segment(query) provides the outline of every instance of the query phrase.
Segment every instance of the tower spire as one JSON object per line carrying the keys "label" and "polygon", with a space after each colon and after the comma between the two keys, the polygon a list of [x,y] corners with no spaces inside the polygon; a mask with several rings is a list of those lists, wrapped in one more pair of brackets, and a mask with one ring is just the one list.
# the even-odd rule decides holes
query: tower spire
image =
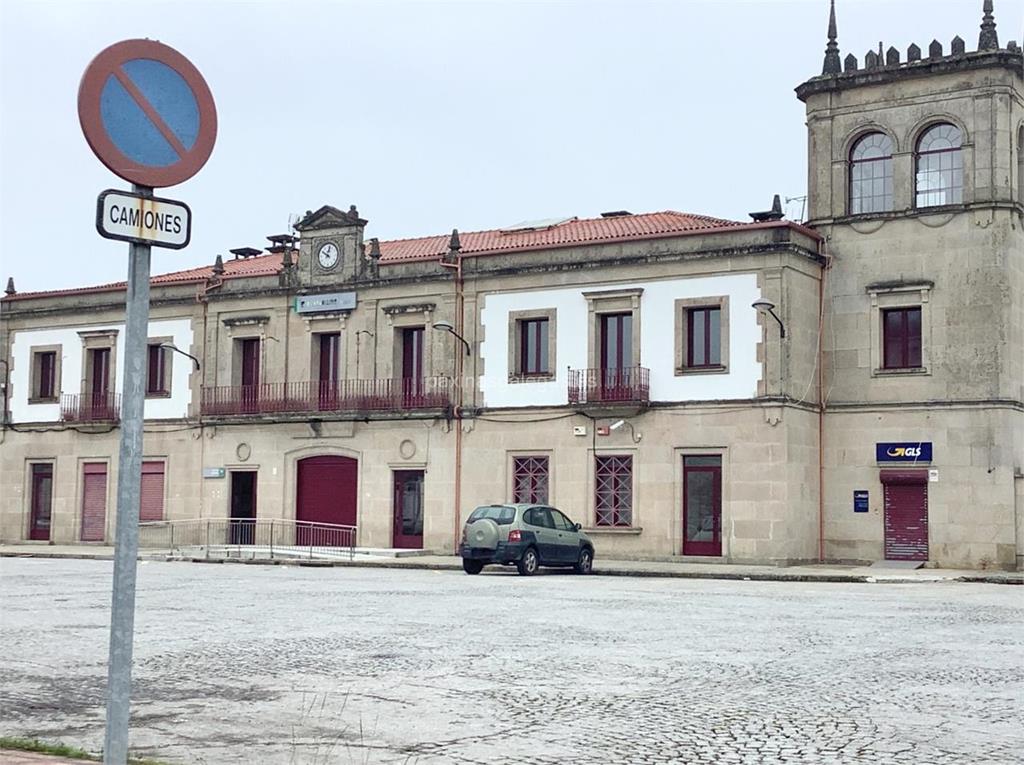
{"label": "tower spire", "polygon": [[842,72],[842,67],[837,39],[837,29],[835,13],[835,0],[830,0],[830,15],[828,29],[828,41],[826,47],[822,75],[836,75]]}
{"label": "tower spire", "polygon": [[996,25],[993,14],[993,0],[984,0],[983,5],[983,19],[980,27],[981,31],[979,37],[978,46],[978,50],[997,50],[999,47],[998,36],[996,30]]}

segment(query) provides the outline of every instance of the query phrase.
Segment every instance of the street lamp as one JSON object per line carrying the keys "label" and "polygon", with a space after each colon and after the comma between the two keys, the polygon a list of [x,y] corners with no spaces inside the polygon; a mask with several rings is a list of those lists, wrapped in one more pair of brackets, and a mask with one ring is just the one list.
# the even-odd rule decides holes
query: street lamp
{"label": "street lamp", "polygon": [[199,371],[201,367],[200,362],[196,357],[180,349],[172,343],[161,343],[159,347],[166,348],[189,358],[195,366],[195,370]]}
{"label": "street lamp", "polygon": [[469,343],[460,335],[455,331],[454,327],[450,322],[442,322],[433,323],[433,329],[448,332],[461,341],[465,348],[466,355],[471,355],[471,348]]}
{"label": "street lamp", "polygon": [[751,304],[753,308],[761,312],[770,314],[776,321],[779,325],[780,329],[780,338],[785,338],[786,336],[785,328],[782,321],[774,312],[775,304],[766,299],[760,299]]}

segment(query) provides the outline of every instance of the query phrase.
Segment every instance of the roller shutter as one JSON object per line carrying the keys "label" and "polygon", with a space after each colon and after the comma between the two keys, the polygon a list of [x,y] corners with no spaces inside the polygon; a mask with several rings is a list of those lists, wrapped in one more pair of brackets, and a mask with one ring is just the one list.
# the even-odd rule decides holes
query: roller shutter
{"label": "roller shutter", "polygon": [[928,559],[928,529],[927,470],[882,470],[879,475],[884,489],[885,559],[923,561]]}
{"label": "roller shutter", "polygon": [[161,461],[142,462],[141,498],[140,507],[140,521],[156,521],[163,520],[164,512],[164,481],[165,463]]}
{"label": "roller shutter", "polygon": [[83,463],[83,489],[81,535],[81,541],[98,542],[105,540],[106,507],[107,501],[107,463]]}

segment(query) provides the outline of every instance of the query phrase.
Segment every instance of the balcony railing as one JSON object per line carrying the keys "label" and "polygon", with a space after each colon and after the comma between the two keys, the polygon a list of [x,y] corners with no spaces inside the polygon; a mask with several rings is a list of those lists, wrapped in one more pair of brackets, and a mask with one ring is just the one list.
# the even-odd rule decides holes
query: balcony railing
{"label": "balcony railing", "polygon": [[447,407],[451,401],[452,380],[445,377],[428,377],[417,379],[341,380],[332,382],[308,381],[281,383],[264,383],[255,385],[207,387],[202,390],[201,411],[203,415],[259,415],[284,413],[339,412],[400,412]]}
{"label": "balcony railing", "polygon": [[568,395],[570,404],[636,403],[649,401],[650,396],[649,379],[649,369],[642,367],[630,367],[613,369],[569,369]]}
{"label": "balcony railing", "polygon": [[121,403],[121,394],[109,393],[71,394],[63,394],[60,400],[61,420],[67,422],[115,422],[119,420]]}

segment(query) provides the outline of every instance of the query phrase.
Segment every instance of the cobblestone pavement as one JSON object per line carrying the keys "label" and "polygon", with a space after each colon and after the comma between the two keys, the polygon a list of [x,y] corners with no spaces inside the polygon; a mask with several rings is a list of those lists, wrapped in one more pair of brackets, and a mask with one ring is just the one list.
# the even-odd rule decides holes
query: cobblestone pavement
{"label": "cobblestone pavement", "polygon": [[[1001,765],[1024,762],[1024,591],[1016,587],[974,584],[882,585],[605,578],[552,574],[526,579],[503,573],[470,577],[454,572],[143,563],[139,575],[132,749],[169,762],[316,765],[331,763],[743,763]],[[30,736],[97,749],[101,746],[111,564],[105,561],[3,559],[0,563],[0,734]]]}

